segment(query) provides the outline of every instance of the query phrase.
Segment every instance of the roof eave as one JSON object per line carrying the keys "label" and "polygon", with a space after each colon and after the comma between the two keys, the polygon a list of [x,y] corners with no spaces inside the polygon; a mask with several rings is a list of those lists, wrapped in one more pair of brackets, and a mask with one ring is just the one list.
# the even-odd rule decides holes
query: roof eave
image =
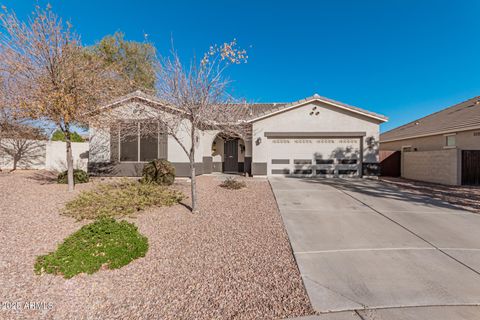
{"label": "roof eave", "polygon": [[251,119],[246,121],[251,123],[262,120],[269,117],[282,113],[309,103],[316,101],[331,105],[354,113],[360,114],[367,117],[380,121],[383,123],[388,121],[387,117],[380,115],[375,115],[350,108],[334,103],[334,102],[315,97],[311,97],[309,98],[303,99],[297,102],[288,107]]}
{"label": "roof eave", "polygon": [[474,125],[476,126],[472,126],[456,129],[445,130],[439,131],[423,134],[415,135],[404,137],[395,138],[386,140],[382,140],[380,134],[380,143],[384,143],[391,142],[406,140],[432,136],[438,135],[442,135],[452,133],[467,131],[480,129],[480,125]]}
{"label": "roof eave", "polygon": [[136,99],[142,100],[155,105],[159,106],[178,112],[185,112],[182,110],[171,106],[166,103],[159,101],[153,97],[139,90],[133,92],[111,102],[101,107],[94,112],[99,113],[107,109],[114,108],[123,104],[129,101]]}

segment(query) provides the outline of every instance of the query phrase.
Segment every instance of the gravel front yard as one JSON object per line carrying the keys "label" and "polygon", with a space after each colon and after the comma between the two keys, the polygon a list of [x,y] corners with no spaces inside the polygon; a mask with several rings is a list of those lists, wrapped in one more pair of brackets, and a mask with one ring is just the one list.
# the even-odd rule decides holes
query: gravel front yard
{"label": "gravel front yard", "polygon": [[445,201],[469,211],[480,213],[480,187],[476,186],[450,186],[432,183],[409,180],[401,178],[382,177],[381,180],[416,193],[429,195],[430,196]]}
{"label": "gravel front yard", "polygon": [[[86,223],[58,215],[64,203],[80,191],[91,188],[96,182],[78,186],[74,194],[67,194],[65,185],[47,183],[35,178],[39,173],[19,173],[12,174],[0,173],[0,292],[0,318],[116,319],[274,319],[313,314],[311,307],[293,257],[285,230],[268,182],[261,180],[247,180],[248,189],[232,191],[218,187],[219,181],[213,176],[198,177],[201,214],[192,216],[184,206],[148,210],[131,219],[148,238],[150,247],[146,257],[134,261],[121,269],[100,271],[90,276],[83,274],[67,280],[59,276],[46,275],[38,276],[33,273],[34,257],[54,250],[63,239]],[[52,304],[39,311],[23,309],[25,302]],[[5,310],[5,302],[19,302],[20,311]],[[188,191],[186,183],[179,183],[177,187]]]}

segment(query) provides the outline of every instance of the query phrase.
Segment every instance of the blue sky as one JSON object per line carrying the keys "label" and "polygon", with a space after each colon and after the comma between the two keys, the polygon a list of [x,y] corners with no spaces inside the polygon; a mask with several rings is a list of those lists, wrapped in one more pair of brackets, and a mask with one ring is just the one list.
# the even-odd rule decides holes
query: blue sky
{"label": "blue sky", "polygon": [[[155,44],[160,54],[168,54],[171,36],[184,59],[190,59],[194,54],[201,55],[211,44],[225,42],[237,37],[240,45],[249,51],[249,64],[232,67],[228,73],[234,82],[232,88],[235,95],[256,102],[288,102],[300,99],[315,93],[369,110],[387,115],[391,120],[382,126],[382,132],[453,104],[480,94],[480,18],[480,1],[405,0],[325,1],[160,1],[84,0],[80,1],[52,0],[53,9],[63,17],[71,21],[85,44],[92,44],[107,34],[122,30],[130,40],[143,40],[144,34]],[[16,11],[22,18],[31,11],[36,0],[0,0],[2,4]]]}

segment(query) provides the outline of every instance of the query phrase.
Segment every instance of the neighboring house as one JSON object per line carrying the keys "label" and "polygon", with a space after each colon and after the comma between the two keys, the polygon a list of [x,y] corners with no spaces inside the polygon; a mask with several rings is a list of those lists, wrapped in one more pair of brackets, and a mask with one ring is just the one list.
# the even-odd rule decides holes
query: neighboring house
{"label": "neighboring house", "polygon": [[[201,174],[219,172],[247,173],[256,176],[292,175],[297,176],[359,176],[372,173],[378,165],[378,151],[379,125],[388,119],[384,116],[364,110],[322,97],[316,95],[293,103],[260,103],[242,107],[243,121],[251,125],[251,132],[242,138],[227,138],[217,130],[204,130],[199,132],[198,150],[196,150],[196,173]],[[94,174],[120,176],[138,176],[147,161],[157,158],[168,159],[176,168],[177,176],[189,176],[189,160],[174,138],[161,132],[156,136],[147,137],[141,134],[142,125],[147,125],[149,119],[143,115],[158,112],[170,113],[170,109],[156,98],[138,91],[122,97],[103,107],[106,112],[114,113],[120,119],[139,122],[138,130],[122,130],[121,126],[106,128],[90,125],[90,134],[89,171]]]}
{"label": "neighboring house", "polygon": [[380,139],[380,151],[402,151],[402,176],[413,179],[457,185],[462,184],[480,184],[480,97],[475,97],[389,131],[381,134]]}

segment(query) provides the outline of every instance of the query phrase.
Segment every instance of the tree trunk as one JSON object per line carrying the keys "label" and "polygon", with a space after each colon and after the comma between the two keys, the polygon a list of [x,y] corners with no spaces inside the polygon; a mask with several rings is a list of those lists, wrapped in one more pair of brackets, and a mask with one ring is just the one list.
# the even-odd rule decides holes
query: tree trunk
{"label": "tree trunk", "polygon": [[195,128],[193,124],[193,121],[191,121],[191,147],[189,156],[190,164],[191,189],[192,212],[193,213],[198,213],[197,203],[196,186],[196,182],[195,161],[195,147],[196,143],[195,136]]}
{"label": "tree trunk", "polygon": [[191,161],[190,160],[190,164],[191,184],[191,191],[192,209],[192,213],[198,213],[197,203],[196,190],[196,182],[195,163]]}
{"label": "tree trunk", "polygon": [[13,158],[13,167],[11,171],[9,172],[14,172],[17,168],[17,164],[19,159],[18,159],[17,155],[14,155]]}
{"label": "tree trunk", "polygon": [[74,189],[74,184],[73,163],[73,159],[71,143],[70,138],[70,133],[67,131],[66,133],[65,131],[66,151],[67,171],[68,187],[68,191],[73,191]]}

